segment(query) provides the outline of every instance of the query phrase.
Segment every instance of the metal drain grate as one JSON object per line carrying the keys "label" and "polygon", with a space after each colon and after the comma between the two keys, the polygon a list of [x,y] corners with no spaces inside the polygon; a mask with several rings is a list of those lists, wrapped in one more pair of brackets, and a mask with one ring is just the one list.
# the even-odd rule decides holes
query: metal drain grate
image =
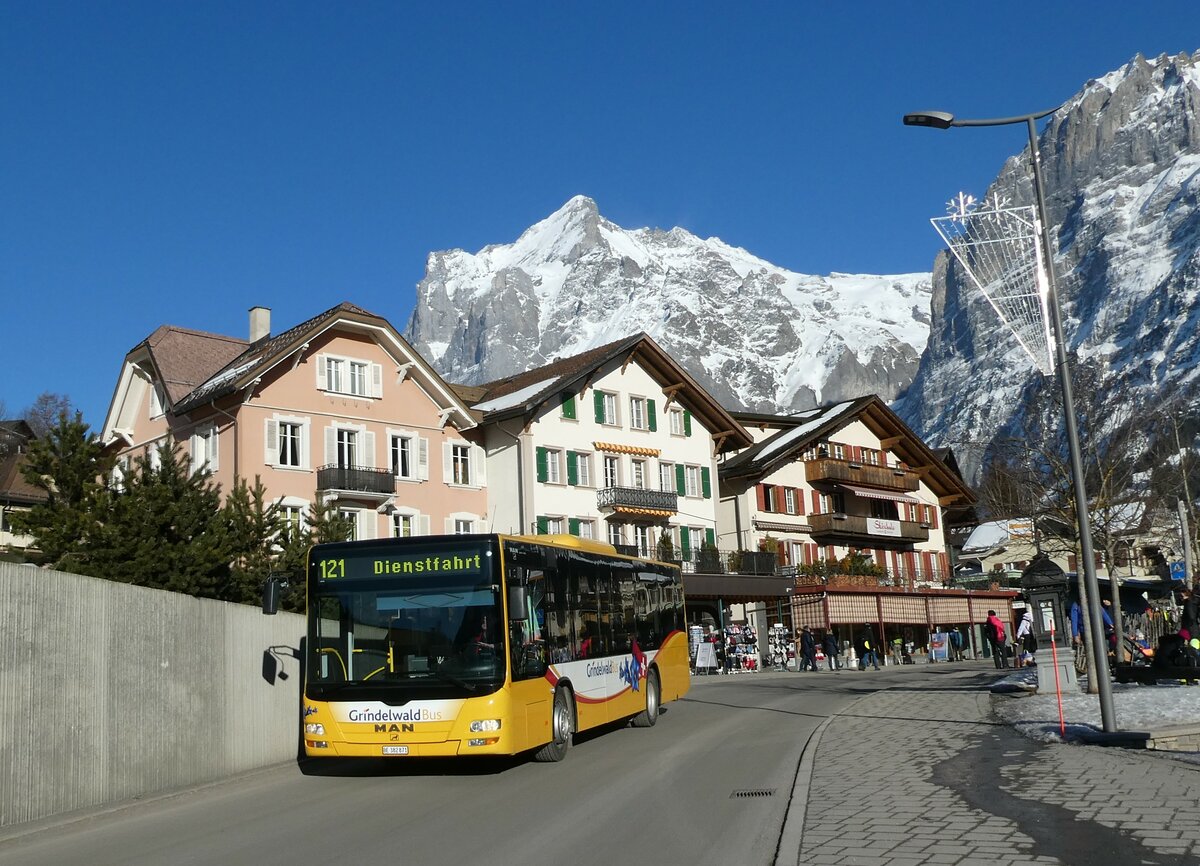
{"label": "metal drain grate", "polygon": [[776,789],[746,789],[742,790],[734,790],[731,795],[731,798],[757,798],[770,797],[774,795]]}

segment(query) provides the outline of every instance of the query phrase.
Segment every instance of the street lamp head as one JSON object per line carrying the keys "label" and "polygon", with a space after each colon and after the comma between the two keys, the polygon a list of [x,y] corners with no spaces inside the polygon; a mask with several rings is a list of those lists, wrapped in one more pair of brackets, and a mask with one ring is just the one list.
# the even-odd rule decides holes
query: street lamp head
{"label": "street lamp head", "polygon": [[903,124],[909,126],[921,126],[942,129],[946,129],[952,126],[954,121],[954,115],[948,112],[940,111],[926,111],[903,115]]}

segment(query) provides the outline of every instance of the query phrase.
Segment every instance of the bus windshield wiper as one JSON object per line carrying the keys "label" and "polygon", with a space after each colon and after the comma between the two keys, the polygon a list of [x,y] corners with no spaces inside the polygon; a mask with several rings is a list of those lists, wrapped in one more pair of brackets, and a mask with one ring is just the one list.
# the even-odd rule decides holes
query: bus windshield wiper
{"label": "bus windshield wiper", "polygon": [[459,686],[473,692],[477,690],[477,686],[469,682],[442,670],[440,665],[431,669],[431,673],[438,678]]}

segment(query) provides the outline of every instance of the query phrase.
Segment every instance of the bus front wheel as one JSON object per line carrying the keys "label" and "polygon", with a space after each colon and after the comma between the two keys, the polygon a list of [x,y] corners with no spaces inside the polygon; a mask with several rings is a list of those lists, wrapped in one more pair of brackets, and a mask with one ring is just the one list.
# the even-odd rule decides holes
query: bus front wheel
{"label": "bus front wheel", "polygon": [[652,726],[656,723],[660,710],[661,692],[657,670],[650,670],[646,680],[646,709],[634,717],[632,721],[633,726],[647,728]]}
{"label": "bus front wheel", "polygon": [[562,760],[571,746],[574,724],[574,720],[569,693],[566,689],[558,689],[555,694],[552,708],[551,725],[551,741],[539,749],[534,756],[535,760],[541,762],[557,762]]}

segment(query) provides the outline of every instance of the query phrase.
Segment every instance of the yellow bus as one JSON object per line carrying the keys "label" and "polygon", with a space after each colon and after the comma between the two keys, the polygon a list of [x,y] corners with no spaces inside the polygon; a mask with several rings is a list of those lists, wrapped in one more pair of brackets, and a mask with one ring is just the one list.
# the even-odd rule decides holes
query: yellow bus
{"label": "yellow bus", "polygon": [[[559,761],[567,754],[574,733],[626,718],[643,728],[656,724],[663,702],[682,697],[691,685],[681,575],[677,565],[620,555],[612,545],[570,536],[510,536],[492,534],[413,537],[320,544],[311,549],[307,567],[307,640],[302,722],[307,756],[457,756],[512,755],[532,751],[538,761]],[[263,611],[275,612],[278,586],[268,581]]]}

